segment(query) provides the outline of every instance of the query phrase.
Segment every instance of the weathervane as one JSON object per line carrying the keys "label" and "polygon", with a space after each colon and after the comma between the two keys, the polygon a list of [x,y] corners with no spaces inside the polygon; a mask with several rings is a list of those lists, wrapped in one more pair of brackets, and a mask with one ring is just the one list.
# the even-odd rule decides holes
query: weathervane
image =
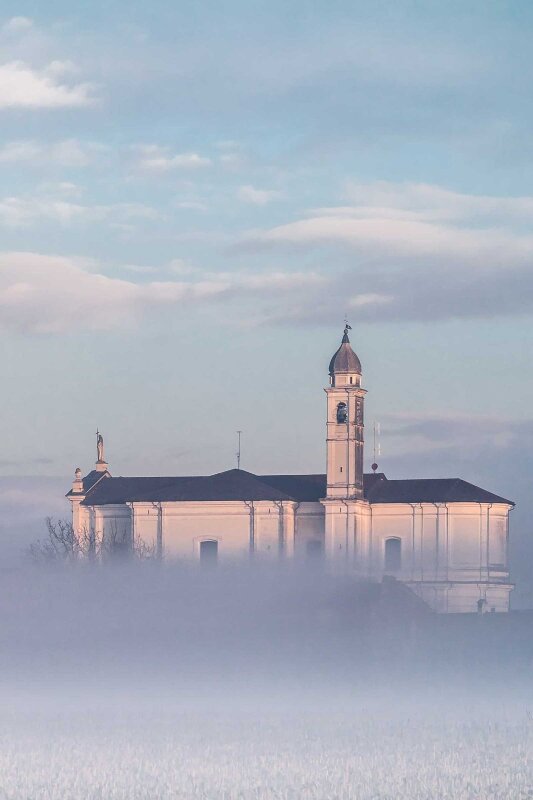
{"label": "weathervane", "polygon": [[347,335],[349,330],[352,330],[352,328],[348,321],[347,315],[345,315],[344,322],[345,322],[344,335]]}

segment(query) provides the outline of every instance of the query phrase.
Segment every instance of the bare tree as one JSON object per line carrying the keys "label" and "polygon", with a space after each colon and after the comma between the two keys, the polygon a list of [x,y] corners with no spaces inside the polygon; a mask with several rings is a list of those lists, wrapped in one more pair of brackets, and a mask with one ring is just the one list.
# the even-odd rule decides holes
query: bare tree
{"label": "bare tree", "polygon": [[49,516],[46,520],[47,535],[44,539],[40,539],[30,544],[27,554],[30,559],[37,563],[68,563],[72,564],[87,561],[100,561],[108,557],[126,556],[132,556],[141,560],[152,559],[157,555],[155,545],[149,545],[141,539],[136,539],[132,542],[129,533],[126,529],[119,529],[115,521],[106,532],[85,528],[80,531],[75,531],[72,524],[65,520],[54,520]]}
{"label": "bare tree", "polygon": [[46,520],[47,535],[45,539],[33,542],[28,549],[28,555],[34,561],[43,563],[60,562],[75,562],[84,554],[86,537],[75,532],[72,524],[64,520],[55,521],[49,516]]}

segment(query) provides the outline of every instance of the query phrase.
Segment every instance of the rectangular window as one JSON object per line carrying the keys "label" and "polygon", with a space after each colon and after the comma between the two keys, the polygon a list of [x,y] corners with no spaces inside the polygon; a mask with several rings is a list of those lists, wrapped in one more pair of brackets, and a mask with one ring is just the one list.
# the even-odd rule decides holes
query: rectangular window
{"label": "rectangular window", "polygon": [[214,565],[217,563],[218,555],[218,542],[215,540],[208,540],[200,542],[200,562],[204,565]]}
{"label": "rectangular window", "polygon": [[401,539],[394,537],[395,538],[390,538],[385,541],[385,556],[384,560],[385,571],[389,573],[393,573],[401,570],[401,563],[402,559],[401,552]]}

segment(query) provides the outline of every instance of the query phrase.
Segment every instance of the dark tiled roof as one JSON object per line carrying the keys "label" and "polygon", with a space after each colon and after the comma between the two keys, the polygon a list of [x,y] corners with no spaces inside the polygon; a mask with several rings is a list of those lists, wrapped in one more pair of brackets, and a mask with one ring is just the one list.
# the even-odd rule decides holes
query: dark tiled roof
{"label": "dark tiled roof", "polygon": [[364,495],[366,499],[370,492],[374,487],[378,483],[382,481],[386,481],[387,479],[384,473],[373,472],[368,474],[364,474],[363,478],[364,490]]}
{"label": "dark tiled roof", "polygon": [[361,364],[359,358],[352,349],[348,335],[345,331],[341,345],[332,358],[329,365],[329,371],[330,375],[341,372],[356,373],[361,374]]}
{"label": "dark tiled roof", "polygon": [[[326,474],[311,474],[307,475],[263,475],[259,477],[263,482],[268,483],[286,493],[296,500],[302,502],[317,502],[326,496],[327,488]],[[381,473],[364,474],[364,491],[365,497],[376,481],[386,480],[385,476]]]}
{"label": "dark tiled roof", "polygon": [[134,501],[141,502],[203,501],[276,500],[292,500],[289,495],[248,472],[234,469],[211,476],[183,477],[127,478],[123,477],[108,478],[97,485],[82,504],[91,505],[121,504]]}
{"label": "dark tiled roof", "polygon": [[122,504],[127,502],[149,500],[154,492],[161,491],[171,484],[182,483],[192,480],[188,477],[108,477],[99,483],[88,494],[82,505],[93,505]]}
{"label": "dark tiled roof", "polygon": [[[187,501],[192,502],[262,500],[291,500],[301,502],[317,502],[326,496],[326,474],[294,475],[267,475],[257,476],[244,470],[232,469],[212,476],[184,477],[106,477],[89,490],[83,505],[122,504],[128,502],[172,502]],[[436,479],[388,480],[383,473],[364,475],[364,496],[372,503],[468,502],[503,503],[512,505],[512,502],[460,479]]]}
{"label": "dark tiled roof", "polygon": [[418,479],[396,480],[382,480],[377,482],[371,487],[366,495],[368,500],[372,503],[432,503],[463,502],[502,503],[514,505],[513,502],[458,478],[449,479]]}
{"label": "dark tiled roof", "polygon": [[232,469],[212,476],[194,478],[178,484],[173,484],[157,491],[151,499],[159,501],[205,501],[284,500],[289,500],[293,499],[288,493],[266,482],[260,477],[243,470]]}
{"label": "dark tiled roof", "polygon": [[315,502],[324,497],[326,493],[326,474],[311,474],[309,475],[261,475],[260,480],[285,493],[300,502]]}

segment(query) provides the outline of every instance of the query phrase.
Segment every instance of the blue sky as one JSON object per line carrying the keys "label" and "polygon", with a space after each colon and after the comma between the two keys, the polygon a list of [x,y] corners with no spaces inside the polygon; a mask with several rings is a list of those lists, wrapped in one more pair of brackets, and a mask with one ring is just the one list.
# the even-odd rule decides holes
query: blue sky
{"label": "blue sky", "polygon": [[367,422],[382,421],[382,468],[391,475],[457,474],[508,494],[517,486],[513,471],[519,464],[524,494],[529,483],[533,383],[530,376],[533,298],[531,41],[533,9],[529,2],[492,2],[168,3],[3,3],[0,36],[0,323],[3,345],[2,475],[70,476],[75,466],[91,468],[97,424],[106,436],[108,458],[115,473],[206,473],[233,466],[236,428],[243,429],[243,466],[256,471],[320,471],[324,462],[324,386],[329,357],[337,345],[347,313],[369,392]]}

